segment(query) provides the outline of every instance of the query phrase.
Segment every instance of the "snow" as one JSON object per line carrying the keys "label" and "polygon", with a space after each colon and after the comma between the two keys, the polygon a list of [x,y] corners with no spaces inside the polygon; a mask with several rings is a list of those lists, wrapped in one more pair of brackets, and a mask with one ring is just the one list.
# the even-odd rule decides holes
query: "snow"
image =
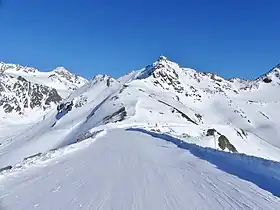
{"label": "snow", "polygon": [[[51,71],[47,72],[41,72],[36,69],[31,68],[29,67],[25,67],[18,65],[10,64],[6,64],[2,63],[2,66],[7,66],[6,68],[2,67],[5,70],[2,70],[6,75],[12,76],[16,77],[21,76],[31,82],[47,86],[53,88],[55,88],[62,97],[67,97],[71,92],[71,90],[76,89],[81,86],[85,84],[87,80],[79,76],[76,76],[69,72],[63,67],[59,67]],[[1,72],[1,63],[0,65],[0,70]]]}
{"label": "snow", "polygon": [[[24,69],[13,66],[5,69],[7,75],[21,75],[32,81],[65,91],[63,103],[73,102],[73,108],[60,118],[56,118],[58,111],[54,106],[47,110],[28,110],[23,115],[0,113],[0,178],[2,206],[8,209],[178,209],[196,209],[276,209],[280,207],[280,170],[278,161],[280,161],[280,140],[279,107],[280,103],[278,77],[279,69],[273,70],[263,76],[272,78],[272,83],[265,83],[261,77],[253,81],[237,79],[227,80],[213,74],[198,72],[192,69],[183,68],[162,56],[157,61],[143,69],[135,71],[116,79],[106,75],[98,75],[89,81],[80,80],[61,67],[47,74],[33,69]],[[238,152],[233,154],[227,147],[223,152],[218,140],[223,134]],[[215,129],[214,135],[207,135],[208,129]],[[1,171],[1,169],[10,165],[11,169]],[[48,77],[53,73],[56,77]]]}
{"label": "snow", "polygon": [[[187,207],[191,209],[280,209],[279,189],[280,185],[279,178],[279,164],[268,166],[278,171],[268,170],[269,174],[249,166],[258,166],[260,170],[265,168],[260,160],[256,159],[254,163],[247,162],[245,158],[239,156],[226,158],[225,152],[218,152],[206,150],[190,144],[187,149],[178,149],[176,145],[160,136],[156,136],[139,130],[128,130],[119,129],[109,131],[107,135],[99,138],[88,146],[74,152],[56,158],[46,164],[37,165],[24,170],[7,174],[5,178],[0,180],[0,184],[5,187],[1,192],[1,204],[3,209],[131,209],[183,209]],[[229,165],[228,164],[230,158],[236,159],[236,163]],[[271,179],[275,179],[272,186]]]}

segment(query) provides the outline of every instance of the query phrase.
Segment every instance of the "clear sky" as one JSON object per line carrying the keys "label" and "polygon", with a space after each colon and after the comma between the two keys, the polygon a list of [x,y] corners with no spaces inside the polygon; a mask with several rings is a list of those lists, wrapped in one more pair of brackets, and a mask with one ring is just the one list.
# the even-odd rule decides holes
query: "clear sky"
{"label": "clear sky", "polygon": [[130,71],[142,68],[151,63],[161,55],[165,55],[171,60],[177,62],[182,66],[194,68],[200,71],[214,72],[226,77],[255,78],[280,62],[280,0],[176,0],[171,1],[143,0],[0,0],[2,3],[0,7],[0,61],[32,66],[44,71],[50,70],[57,66],[65,66],[69,70],[83,76],[90,78],[98,73],[104,73],[117,77]]}

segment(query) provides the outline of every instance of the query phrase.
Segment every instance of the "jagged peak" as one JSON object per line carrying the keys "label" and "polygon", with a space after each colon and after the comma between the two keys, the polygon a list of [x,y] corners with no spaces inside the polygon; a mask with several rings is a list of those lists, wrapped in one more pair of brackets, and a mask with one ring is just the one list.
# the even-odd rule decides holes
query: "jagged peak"
{"label": "jagged peak", "polygon": [[96,84],[101,83],[106,83],[108,87],[109,87],[111,83],[113,83],[117,82],[117,80],[110,76],[105,74],[98,74],[94,76],[89,82],[84,85],[88,86],[92,86],[91,87]]}
{"label": "jagged peak", "polygon": [[168,58],[165,56],[161,55],[158,59],[158,61],[168,61]]}
{"label": "jagged peak", "polygon": [[96,83],[97,82],[110,80],[111,81],[115,80],[114,81],[116,80],[112,77],[106,74],[98,74],[94,76],[90,81]]}
{"label": "jagged peak", "polygon": [[92,79],[93,80],[101,80],[105,79],[112,78],[111,76],[104,74],[99,74],[95,75]]}
{"label": "jagged peak", "polygon": [[172,71],[173,72],[182,70],[177,63],[168,60],[166,56],[160,56],[156,61],[142,69],[138,71],[135,75],[135,79],[143,79],[147,78],[153,74],[154,73],[160,72],[165,73]]}
{"label": "jagged peak", "polygon": [[34,73],[39,71],[36,68],[25,66],[18,64],[14,64],[2,62],[0,62],[0,72],[3,72],[7,70],[22,71],[28,73]]}
{"label": "jagged peak", "polygon": [[56,67],[53,71],[53,72],[62,73],[69,73],[73,74],[66,69],[67,68],[60,66],[62,67]]}
{"label": "jagged peak", "polygon": [[168,59],[168,57],[162,55],[162,56],[159,57],[153,64],[153,66],[162,65],[162,67],[170,67],[174,66],[179,67],[179,63],[178,65],[177,63],[172,61]]}
{"label": "jagged peak", "polygon": [[280,64],[278,64],[275,66],[270,70],[264,74],[260,76],[255,80],[258,81],[262,81],[266,83],[268,83],[272,82],[273,78],[278,78],[280,81]]}
{"label": "jagged peak", "polygon": [[280,69],[280,63],[278,64],[277,64],[275,68],[276,68]]}

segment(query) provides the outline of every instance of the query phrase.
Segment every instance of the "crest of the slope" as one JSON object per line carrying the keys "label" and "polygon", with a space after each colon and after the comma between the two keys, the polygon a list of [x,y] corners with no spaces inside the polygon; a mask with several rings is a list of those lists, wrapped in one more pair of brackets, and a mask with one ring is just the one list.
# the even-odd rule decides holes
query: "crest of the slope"
{"label": "crest of the slope", "polygon": [[168,59],[166,56],[160,56],[156,61],[142,69],[134,73],[134,79],[145,79],[151,76],[155,73],[162,72],[160,73],[166,74],[171,73],[175,73],[175,74],[182,70],[178,64],[169,60]]}

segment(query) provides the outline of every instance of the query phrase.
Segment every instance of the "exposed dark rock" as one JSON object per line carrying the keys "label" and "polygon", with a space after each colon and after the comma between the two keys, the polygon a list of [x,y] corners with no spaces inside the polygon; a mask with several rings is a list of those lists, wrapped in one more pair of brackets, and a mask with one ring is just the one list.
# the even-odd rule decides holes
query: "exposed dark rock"
{"label": "exposed dark rock", "polygon": [[60,95],[59,95],[55,89],[52,89],[49,93],[47,98],[45,102],[46,105],[48,105],[52,102],[56,103],[56,104],[60,102],[62,99]]}
{"label": "exposed dark rock", "polygon": [[269,78],[267,77],[262,80],[266,83],[271,83],[273,81]]}
{"label": "exposed dark rock", "polygon": [[128,87],[130,87],[128,85],[124,84],[123,86],[119,91],[119,93],[121,93]]}
{"label": "exposed dark rock", "polygon": [[262,112],[260,112],[265,118],[269,119],[269,117]]}
{"label": "exposed dark rock", "polygon": [[82,95],[77,99],[77,100],[75,104],[75,108],[77,108],[81,107],[87,103],[88,102],[88,98],[86,96]]}
{"label": "exposed dark rock", "polygon": [[104,124],[111,123],[119,122],[120,121],[124,120],[127,115],[127,113],[125,109],[125,107],[120,108],[118,111],[115,112],[111,115],[104,117],[103,120]]}
{"label": "exposed dark rock", "polygon": [[11,113],[14,109],[14,107],[9,104],[5,104],[3,107],[5,112],[7,113]]}
{"label": "exposed dark rock", "polygon": [[24,160],[25,160],[39,156],[43,155],[41,154],[43,153],[37,153],[33,155],[31,155],[29,156],[24,158]]}
{"label": "exposed dark rock", "polygon": [[17,77],[18,80],[23,82],[27,82],[28,81],[24,78],[20,76]]}
{"label": "exposed dark rock", "polygon": [[113,96],[110,100],[114,101],[120,98],[117,96]]}
{"label": "exposed dark rock", "polygon": [[[20,114],[24,113],[24,109],[29,108],[33,109],[36,107],[42,108],[47,106],[44,105],[49,105],[52,103],[57,104],[63,99],[59,95],[55,89],[42,85],[31,82],[21,76],[15,77],[2,74],[0,77],[0,87],[2,91],[0,99],[0,106],[3,106],[4,111],[7,113],[16,112]],[[11,80],[11,83],[4,82]]]}
{"label": "exposed dark rock", "polygon": [[173,114],[175,111],[174,110],[175,110],[179,113],[180,113],[182,117],[195,124],[197,125],[199,125],[184,113],[178,109],[167,103],[163,101],[159,100],[158,99],[159,102],[164,104],[174,109],[173,110],[174,112],[172,112]]}
{"label": "exposed dark rock", "polygon": [[87,132],[78,136],[76,140],[78,142],[80,142],[87,139],[96,137],[97,135],[103,131],[104,130],[100,130],[92,132]]}
{"label": "exposed dark rock", "polygon": [[96,106],[94,108],[91,112],[87,117],[86,122],[92,117],[93,117],[96,111],[109,99],[110,95],[108,96]]}
{"label": "exposed dark rock", "polygon": [[241,133],[237,130],[236,129],[237,135],[243,139],[243,137]]}
{"label": "exposed dark rock", "polygon": [[214,129],[208,129],[206,135],[207,136],[214,136],[215,132],[218,132]]}
{"label": "exposed dark rock", "polygon": [[0,168],[0,172],[1,172],[12,169],[12,166],[10,165],[2,168]]}
{"label": "exposed dark rock", "polygon": [[110,85],[110,78],[108,78],[106,84],[108,88]]}
{"label": "exposed dark rock", "polygon": [[221,135],[218,139],[218,144],[221,149],[224,150],[227,148],[229,151],[233,152],[237,152],[236,148],[234,147],[224,135]]}
{"label": "exposed dark rock", "polygon": [[243,135],[246,136],[248,135],[247,132],[246,132],[242,129],[240,129]]}
{"label": "exposed dark rock", "polygon": [[200,114],[196,113],[195,116],[200,120],[198,121],[202,121],[202,116]]}
{"label": "exposed dark rock", "polygon": [[5,90],[2,84],[0,82],[0,92],[5,91]]}

